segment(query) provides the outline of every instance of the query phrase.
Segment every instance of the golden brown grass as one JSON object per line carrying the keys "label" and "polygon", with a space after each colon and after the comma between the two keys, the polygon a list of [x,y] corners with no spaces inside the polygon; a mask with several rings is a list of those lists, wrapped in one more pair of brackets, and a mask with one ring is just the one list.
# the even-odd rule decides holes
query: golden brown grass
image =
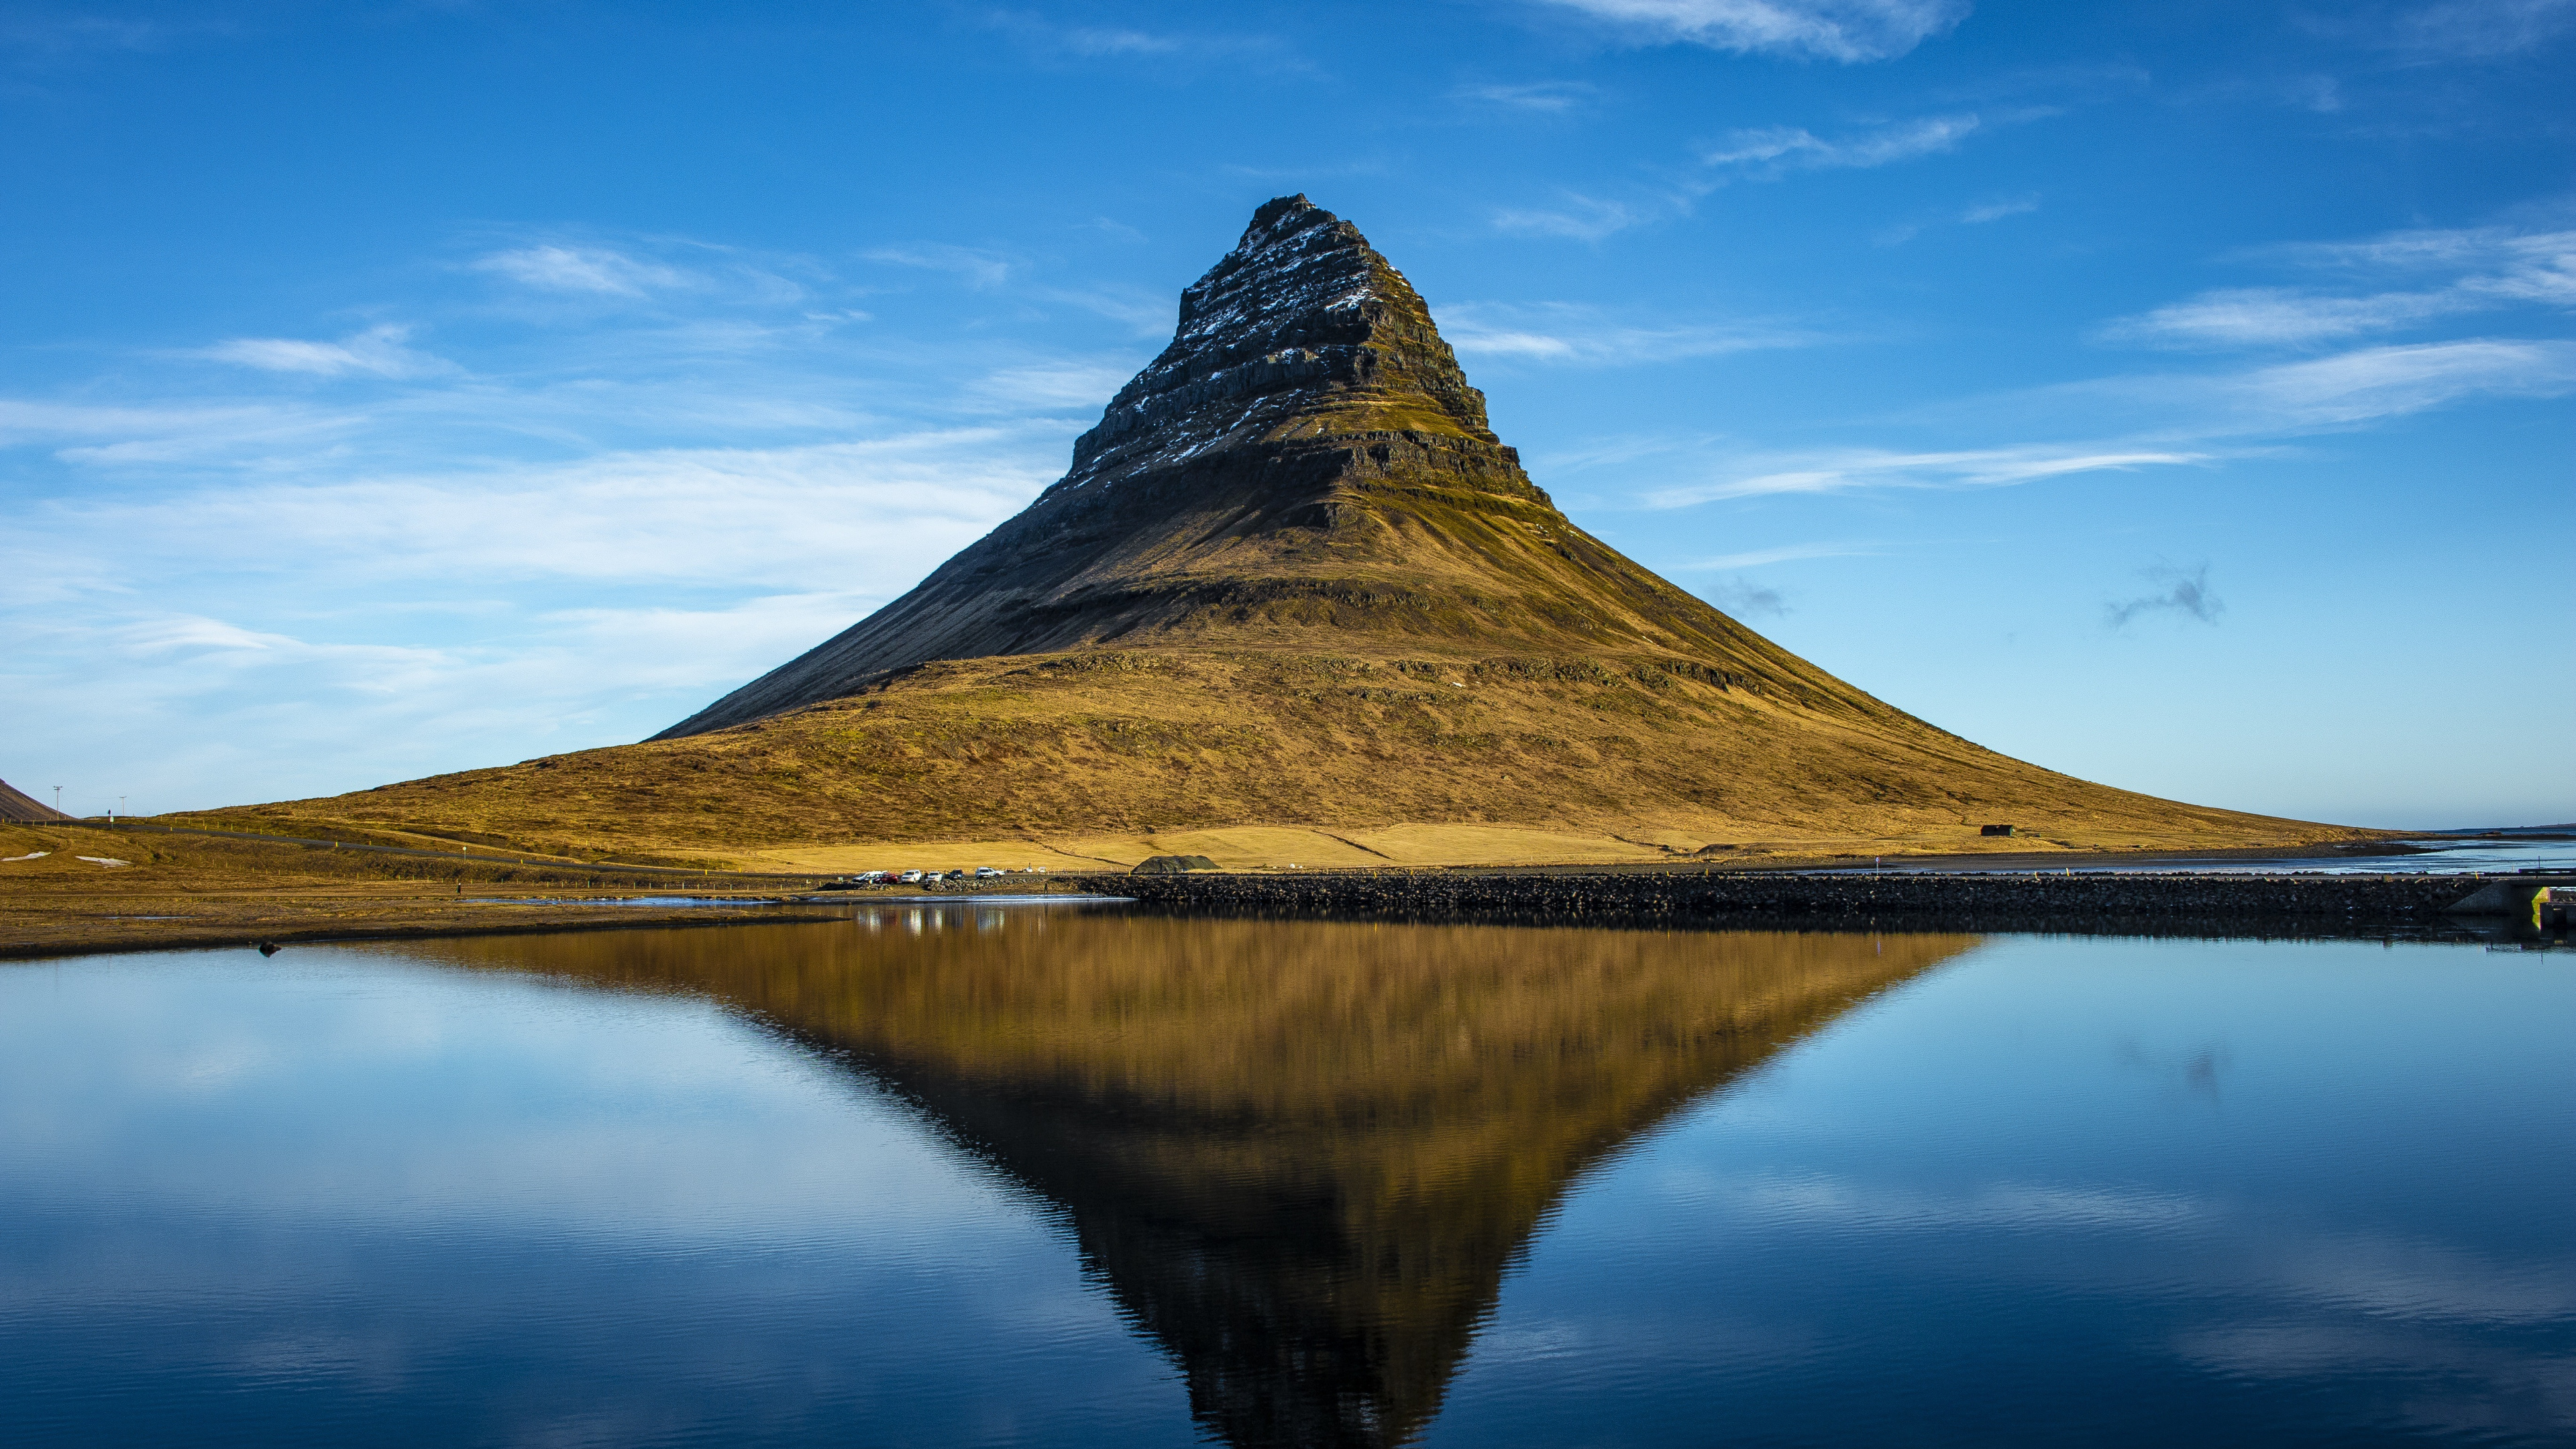
{"label": "golden brown grass", "polygon": [[[1725,860],[1920,853],[2266,847],[2368,837],[2369,832],[2186,805],[2084,782],[2000,756],[1880,706],[1826,708],[1670,671],[1639,656],[1479,656],[1453,652],[1316,653],[1164,647],[941,662],[854,695],[712,734],[593,751],[200,818],[259,830],[429,832],[575,857],[736,862],[751,868],[842,870],[908,865],[1123,866],[1154,853],[1205,853],[1227,867],[1666,861],[1717,843]],[[2015,824],[2013,840],[1980,837],[1985,823]]]}
{"label": "golden brown grass", "polygon": [[377,936],[772,918],[779,908],[753,908],[750,901],[777,891],[718,876],[687,886],[693,893],[741,896],[746,907],[674,910],[534,900],[668,894],[675,884],[660,878],[554,870],[539,866],[425,859],[347,850],[113,829],[85,824],[0,824],[0,959],[103,950],[147,949]]}

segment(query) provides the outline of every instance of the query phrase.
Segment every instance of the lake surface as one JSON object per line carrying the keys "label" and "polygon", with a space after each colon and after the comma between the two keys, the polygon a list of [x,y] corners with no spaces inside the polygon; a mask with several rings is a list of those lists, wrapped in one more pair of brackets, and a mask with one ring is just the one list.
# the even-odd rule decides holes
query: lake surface
{"label": "lake surface", "polygon": [[1931,859],[1893,858],[1867,866],[1836,867],[1813,873],[1852,874],[1871,872],[2022,872],[2036,868],[2080,874],[2265,874],[2298,873],[2357,874],[2394,872],[2436,874],[2508,874],[2520,871],[2576,872],[2576,833],[2561,830],[2520,836],[2411,838],[2403,842],[2413,850],[2404,854],[2351,853],[2257,857],[2168,855],[2149,860],[2087,862],[2083,856],[2025,858],[2008,864],[1981,863],[1976,857]]}
{"label": "lake surface", "polygon": [[9,1444],[2094,1444],[2570,1444],[2576,1424],[2576,954],[2467,945],[1685,932],[1176,920],[1106,907],[859,909],[844,921],[118,957],[0,966],[0,1412]]}

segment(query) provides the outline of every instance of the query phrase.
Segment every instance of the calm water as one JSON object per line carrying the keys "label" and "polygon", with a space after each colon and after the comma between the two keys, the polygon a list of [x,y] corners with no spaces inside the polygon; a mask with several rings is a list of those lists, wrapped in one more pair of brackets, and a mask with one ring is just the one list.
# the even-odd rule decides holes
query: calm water
{"label": "calm water", "polygon": [[2085,864],[2082,856],[2019,861],[2011,865],[1981,866],[1974,858],[1925,861],[1894,859],[1868,866],[1831,868],[1817,873],[1999,871],[2009,873],[2038,867],[2052,871],[2066,868],[2077,874],[2188,873],[2192,874],[2365,873],[2397,872],[2437,874],[2474,873],[2504,874],[2526,870],[2576,873],[2576,833],[2561,830],[2516,838],[2417,838],[2406,841],[2416,853],[2398,855],[2353,853],[2249,859],[2226,856],[2170,857],[2149,861]]}
{"label": "calm water", "polygon": [[9,1443],[830,1444],[2327,1444],[2576,1442],[2576,955],[2463,946],[1661,932],[1172,921],[1116,911],[944,908],[790,924],[0,965],[0,1436]]}

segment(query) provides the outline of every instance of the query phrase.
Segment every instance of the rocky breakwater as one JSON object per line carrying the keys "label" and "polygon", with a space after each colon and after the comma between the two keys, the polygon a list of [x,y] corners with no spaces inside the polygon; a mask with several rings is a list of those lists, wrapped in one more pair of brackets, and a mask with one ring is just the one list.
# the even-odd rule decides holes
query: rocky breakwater
{"label": "rocky breakwater", "polygon": [[2259,936],[2423,935],[2472,929],[2444,912],[2480,884],[2469,876],[2169,873],[2011,874],[1995,872],[1864,874],[1829,872],[1501,872],[1441,870],[1100,877],[1090,887],[1170,909],[1430,920],[1466,918],[1839,930],[1865,929]]}

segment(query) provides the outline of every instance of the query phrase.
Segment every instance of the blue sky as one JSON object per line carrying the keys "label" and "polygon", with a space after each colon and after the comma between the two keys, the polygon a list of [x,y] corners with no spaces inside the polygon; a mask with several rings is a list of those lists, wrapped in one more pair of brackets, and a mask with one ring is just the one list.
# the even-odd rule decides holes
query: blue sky
{"label": "blue sky", "polygon": [[698,6],[480,3],[0,6],[0,720],[0,778],[77,810],[169,810],[305,795],[643,737],[888,600],[1051,482],[1105,399],[1168,338],[1177,296],[1270,196],[1298,190],[1356,222],[1420,288],[1534,476],[1586,528],[1847,679],[1948,728],[2025,759],[2137,790],[2311,818],[2407,826],[2576,820],[2576,673],[2567,666],[2576,465],[2574,0],[2086,5],[1950,0],[1473,0],[1415,4]]}

